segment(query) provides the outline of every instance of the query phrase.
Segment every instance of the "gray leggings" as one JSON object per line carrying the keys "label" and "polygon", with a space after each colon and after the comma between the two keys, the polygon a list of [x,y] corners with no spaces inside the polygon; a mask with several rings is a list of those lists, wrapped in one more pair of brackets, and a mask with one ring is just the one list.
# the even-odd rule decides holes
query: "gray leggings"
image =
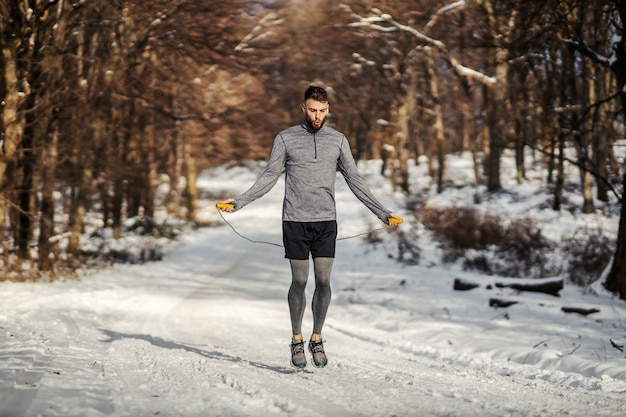
{"label": "gray leggings", "polygon": [[[313,322],[313,333],[321,334],[327,312],[331,299],[331,294],[330,277],[334,258],[328,257],[318,257],[313,259],[315,279],[315,289],[312,302]],[[292,282],[288,294],[288,299],[293,335],[301,334],[301,328],[306,302],[305,290],[309,273],[309,260],[302,260],[290,259],[290,263],[292,272]]]}

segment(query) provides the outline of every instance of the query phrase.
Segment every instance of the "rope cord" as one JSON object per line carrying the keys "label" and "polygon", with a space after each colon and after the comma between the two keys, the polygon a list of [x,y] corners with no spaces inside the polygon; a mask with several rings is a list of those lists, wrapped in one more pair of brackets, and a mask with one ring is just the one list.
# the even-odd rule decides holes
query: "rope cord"
{"label": "rope cord", "polygon": [[[219,214],[222,219],[232,230],[235,234],[244,239],[252,243],[272,245],[273,246],[282,247],[284,246],[273,242],[255,240],[251,239],[245,236],[238,232],[232,224],[227,221],[220,210],[217,210]],[[346,240],[356,238],[380,230],[384,230],[386,227],[380,227],[370,231],[364,232],[358,234],[345,237],[335,239],[338,241],[342,240]]]}

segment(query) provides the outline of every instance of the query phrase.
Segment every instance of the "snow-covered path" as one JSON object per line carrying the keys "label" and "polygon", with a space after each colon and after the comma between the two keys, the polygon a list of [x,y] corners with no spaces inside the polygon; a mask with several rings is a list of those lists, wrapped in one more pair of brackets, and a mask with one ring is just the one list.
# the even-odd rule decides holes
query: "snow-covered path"
{"label": "snow-covered path", "polygon": [[[543,306],[555,302],[538,295],[526,299],[526,305],[510,311],[511,320],[502,320],[484,303],[471,305],[469,296],[451,292],[452,273],[417,266],[409,268],[389,258],[381,246],[377,251],[359,239],[341,241],[334,271],[333,300],[324,334],[330,366],[297,371],[289,365],[290,328],[286,297],[290,274],[281,248],[247,242],[225,227],[205,229],[188,236],[161,262],[136,266],[119,266],[73,281],[52,283],[1,283],[0,338],[0,417],[35,416],[309,416],[611,416],[626,415],[624,359],[607,351],[601,364],[580,359],[570,373],[553,348],[538,351],[526,342],[534,317],[530,308],[538,298]],[[280,206],[280,187],[265,198],[265,202],[228,217],[240,229],[252,238],[280,242],[280,220],[275,208]],[[372,218],[340,187],[337,198],[344,207],[351,207],[340,228],[340,236],[361,231]],[[599,332],[626,317],[623,304],[605,310],[602,326],[591,318],[568,318]],[[551,323],[544,306],[546,326],[532,329],[535,342],[550,332],[563,341],[568,325]],[[522,353],[535,359],[525,366],[517,359]],[[307,310],[303,329],[310,329],[311,321]]]}
{"label": "snow-covered path", "polygon": [[[288,366],[289,325],[285,299],[288,271],[278,252],[266,254],[268,262],[249,262],[245,259],[262,259],[266,248],[241,242],[235,245],[223,245],[226,229],[201,231],[196,241],[180,248],[163,262],[139,267],[122,267],[87,278],[91,283],[83,289],[80,283],[54,284],[55,292],[33,283],[32,295],[16,304],[23,305],[19,322],[5,323],[0,416],[140,416],[144,415],[193,416],[323,415],[328,416],[453,416],[617,415],[626,410],[622,394],[563,387],[541,379],[528,379],[524,372],[478,369],[437,360],[383,343],[366,322],[331,320],[325,336],[331,363],[325,370],[309,367],[301,373]],[[350,306],[333,306],[334,313]],[[338,314],[349,320],[349,311]],[[254,276],[275,277],[261,281]]]}

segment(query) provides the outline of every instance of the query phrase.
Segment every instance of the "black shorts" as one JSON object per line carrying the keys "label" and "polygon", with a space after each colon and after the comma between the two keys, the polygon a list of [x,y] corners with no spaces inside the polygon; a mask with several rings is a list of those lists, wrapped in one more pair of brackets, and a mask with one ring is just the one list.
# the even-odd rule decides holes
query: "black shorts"
{"label": "black shorts", "polygon": [[301,222],[283,221],[283,240],[285,251],[285,258],[291,259],[302,260],[308,259],[310,253],[313,258],[322,257],[335,257],[335,251],[337,232],[337,221],[332,221],[310,222]]}

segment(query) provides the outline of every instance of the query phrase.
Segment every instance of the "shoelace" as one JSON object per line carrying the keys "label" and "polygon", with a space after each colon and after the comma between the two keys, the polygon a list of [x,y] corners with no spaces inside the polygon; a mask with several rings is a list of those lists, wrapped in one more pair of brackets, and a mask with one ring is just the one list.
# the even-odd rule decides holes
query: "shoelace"
{"label": "shoelace", "polygon": [[291,345],[293,354],[296,355],[294,354],[304,353],[304,342],[302,341],[298,341],[300,342],[292,342]]}
{"label": "shoelace", "polygon": [[324,353],[323,343],[320,339],[320,341],[310,341],[312,351],[315,353]]}

